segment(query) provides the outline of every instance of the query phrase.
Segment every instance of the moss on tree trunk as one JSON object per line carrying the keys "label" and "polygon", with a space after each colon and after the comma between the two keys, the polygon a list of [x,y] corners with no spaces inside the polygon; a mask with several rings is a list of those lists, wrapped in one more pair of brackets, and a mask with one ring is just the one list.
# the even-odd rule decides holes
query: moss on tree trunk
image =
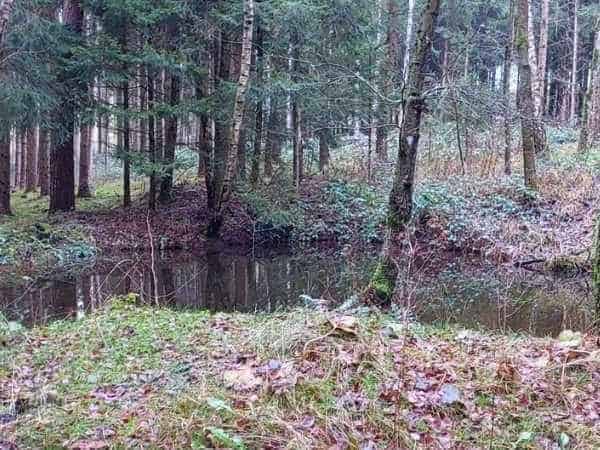
{"label": "moss on tree trunk", "polygon": [[385,257],[381,258],[372,277],[365,297],[368,303],[377,304],[387,304],[391,302],[394,293],[396,280],[398,273],[397,267],[392,258],[388,254]]}

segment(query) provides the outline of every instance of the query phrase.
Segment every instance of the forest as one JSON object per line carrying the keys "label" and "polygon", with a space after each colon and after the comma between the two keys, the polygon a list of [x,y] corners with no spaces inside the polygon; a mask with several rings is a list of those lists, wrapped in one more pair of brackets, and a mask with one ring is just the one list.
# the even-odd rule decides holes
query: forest
{"label": "forest", "polygon": [[600,3],[589,0],[0,0],[0,449],[206,449],[600,449]]}

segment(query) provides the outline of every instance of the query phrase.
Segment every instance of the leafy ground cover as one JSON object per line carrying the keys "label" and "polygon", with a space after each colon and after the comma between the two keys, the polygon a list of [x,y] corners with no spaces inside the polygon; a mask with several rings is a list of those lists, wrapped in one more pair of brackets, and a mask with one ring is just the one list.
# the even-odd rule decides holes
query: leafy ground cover
{"label": "leafy ground cover", "polygon": [[365,449],[392,448],[592,449],[600,447],[600,351],[597,337],[566,332],[558,339],[539,339],[402,323],[393,315],[363,308],[328,311],[300,309],[285,314],[259,315],[190,313],[136,306],[134,296],[113,301],[109,307],[80,321],[64,321],[27,331],[5,326],[4,347],[0,352],[0,446],[7,448],[61,448],[84,449],[117,448],[307,448]]}

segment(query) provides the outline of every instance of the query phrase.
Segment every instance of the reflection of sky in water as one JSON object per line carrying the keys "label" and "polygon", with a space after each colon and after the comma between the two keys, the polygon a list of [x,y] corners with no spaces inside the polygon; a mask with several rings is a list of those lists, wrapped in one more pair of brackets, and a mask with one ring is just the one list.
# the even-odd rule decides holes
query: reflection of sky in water
{"label": "reflection of sky in water", "polygon": [[[195,259],[186,254],[182,259],[157,260],[153,267],[148,261],[121,264],[103,272],[81,275],[75,278],[50,281],[27,288],[0,288],[0,308],[9,318],[33,324],[64,317],[80,317],[88,311],[101,307],[109,297],[137,291],[145,302],[182,309],[207,309],[215,311],[266,312],[275,311],[301,304],[300,295],[326,299],[334,306],[365,289],[378,252],[373,251],[357,257],[313,255],[285,256],[258,259],[214,254]],[[468,274],[457,266],[450,265],[435,276],[419,270],[409,276],[401,275],[401,290],[402,306],[411,309],[422,321],[459,323],[466,326],[529,332],[538,335],[556,335],[563,329],[586,329],[593,320],[590,291],[584,280],[534,277],[529,274]]]}

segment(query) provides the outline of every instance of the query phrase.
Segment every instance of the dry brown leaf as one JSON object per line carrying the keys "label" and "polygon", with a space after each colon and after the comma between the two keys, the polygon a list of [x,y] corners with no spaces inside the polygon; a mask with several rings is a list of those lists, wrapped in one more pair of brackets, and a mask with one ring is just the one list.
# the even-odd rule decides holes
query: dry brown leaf
{"label": "dry brown leaf", "polygon": [[255,370],[249,366],[244,366],[239,368],[225,371],[223,377],[225,386],[236,391],[247,391],[256,389],[263,384],[263,379],[255,374]]}
{"label": "dry brown leaf", "polygon": [[351,316],[335,316],[328,319],[334,330],[339,330],[352,335],[357,335],[358,331],[358,318]]}

